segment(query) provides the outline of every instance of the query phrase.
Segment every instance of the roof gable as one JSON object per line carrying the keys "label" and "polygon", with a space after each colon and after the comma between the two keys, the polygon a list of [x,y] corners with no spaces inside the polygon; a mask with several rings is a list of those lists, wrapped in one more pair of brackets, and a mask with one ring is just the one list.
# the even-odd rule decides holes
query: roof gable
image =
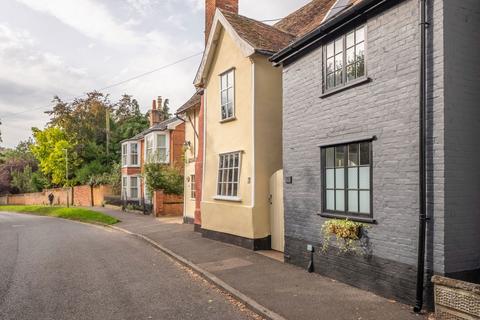
{"label": "roof gable", "polygon": [[194,82],[195,86],[201,86],[204,82],[209,70],[215,54],[221,32],[224,30],[239,48],[244,56],[248,57],[256,53],[268,55],[272,55],[290,43],[295,39],[294,35],[288,33],[266,24],[240,15],[222,11],[217,9],[210,34],[202,60]]}

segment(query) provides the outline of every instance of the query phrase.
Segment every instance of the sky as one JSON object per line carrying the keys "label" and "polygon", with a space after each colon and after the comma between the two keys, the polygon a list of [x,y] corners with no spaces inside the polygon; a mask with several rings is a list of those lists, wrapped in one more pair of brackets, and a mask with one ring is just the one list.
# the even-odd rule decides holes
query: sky
{"label": "sky", "polygon": [[[187,101],[194,91],[192,83],[200,61],[204,43],[203,35],[204,25],[204,0],[0,0],[0,116],[3,147],[12,147],[31,136],[31,127],[43,128],[49,119],[44,112],[52,108],[51,101],[56,94],[66,102],[93,90],[98,90],[170,64],[187,57],[192,58],[138,79],[101,91],[110,95],[111,101],[117,101],[124,92],[138,100],[144,113],[150,108],[152,100],[159,96],[170,99],[170,106],[173,111]],[[260,20],[267,20],[281,18],[310,1],[308,0],[239,0],[240,14]]]}

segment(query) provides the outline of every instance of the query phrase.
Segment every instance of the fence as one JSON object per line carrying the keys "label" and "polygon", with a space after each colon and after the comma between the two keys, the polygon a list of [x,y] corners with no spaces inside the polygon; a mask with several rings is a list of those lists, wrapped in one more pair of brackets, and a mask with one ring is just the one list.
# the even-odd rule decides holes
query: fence
{"label": "fence", "polygon": [[53,194],[53,205],[67,205],[67,198],[69,204],[77,206],[102,206],[105,200],[105,197],[112,194],[112,188],[107,185],[93,187],[88,185],[84,185],[82,186],[77,186],[70,188],[65,188],[45,189],[41,192],[24,194],[8,195],[0,197],[0,204],[5,205],[45,205],[49,204],[49,195]]}
{"label": "fence", "polygon": [[431,279],[435,286],[435,311],[437,320],[445,320],[480,319],[480,285],[443,277],[439,276],[435,276]]}

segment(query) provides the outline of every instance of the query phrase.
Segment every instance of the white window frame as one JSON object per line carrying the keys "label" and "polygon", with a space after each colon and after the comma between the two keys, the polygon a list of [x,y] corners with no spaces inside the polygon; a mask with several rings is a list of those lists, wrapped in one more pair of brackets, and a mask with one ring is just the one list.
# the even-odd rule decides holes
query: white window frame
{"label": "white window frame", "polygon": [[[129,156],[128,158],[130,162],[129,165],[132,166],[139,166],[140,164],[140,147],[138,142],[134,142],[129,144]],[[136,146],[136,153],[134,154],[132,150],[133,150],[133,146]],[[136,160],[134,164],[133,158],[134,160],[134,155],[136,155],[135,158]]]}
{"label": "white window frame", "polygon": [[122,167],[127,167],[128,165],[128,143],[123,143],[121,149],[122,147]]}
{"label": "white window frame", "polygon": [[[220,112],[220,116],[221,122],[232,120],[236,118],[235,111],[235,69],[233,68],[226,71],[219,75],[219,84]],[[222,113],[223,108],[228,106],[229,103],[233,104],[232,105],[232,115],[230,116],[223,117],[223,111]],[[225,90],[227,93],[227,100],[225,104],[223,103],[222,98],[222,94]],[[229,101],[228,97],[228,90],[230,90],[231,88],[232,93],[232,97],[231,101]],[[223,86],[223,81],[224,77],[227,77],[227,86],[225,89]],[[230,74],[232,78],[232,82],[231,86],[228,86],[228,77]]]}
{"label": "white window frame", "polygon": [[[156,131],[149,134],[145,136],[145,150],[144,154],[145,158],[145,163],[157,163],[170,164],[170,137],[169,132]],[[157,155],[158,151],[160,148],[158,144],[158,136],[160,135],[165,136],[165,144],[166,142],[165,151],[166,149],[165,156],[165,161],[159,161],[156,155]],[[152,143],[151,148],[147,148],[148,142],[152,138]],[[150,149],[152,152],[150,156],[148,154]]]}
{"label": "white window frame", "polygon": [[[139,175],[123,175],[122,178],[122,199],[126,196],[128,200],[132,200],[136,201],[141,199],[141,194],[140,189],[141,191],[141,185],[140,180],[141,182],[141,176]],[[132,197],[132,178],[136,178],[137,180],[137,187],[136,185],[137,191],[137,197]]]}
{"label": "white window frame", "polygon": [[[128,187],[129,198],[132,200],[139,200],[140,198],[140,176],[136,175],[132,175],[134,176],[129,176],[129,189]],[[134,198],[132,195],[132,190],[134,186],[132,183],[133,178],[134,179],[136,179],[136,187],[135,185],[137,195]]]}
{"label": "white window frame", "polygon": [[191,200],[195,200],[196,198],[195,180],[195,175],[193,174],[191,175],[190,176],[190,198]]}
{"label": "white window frame", "polygon": [[[139,149],[140,147],[138,142],[126,142],[122,144],[122,167],[139,167],[140,165],[140,159],[139,155],[140,155]],[[137,158],[136,164],[133,163],[132,158],[132,148],[133,144],[137,146],[137,155],[136,160]]]}
{"label": "white window frame", "polygon": [[[241,202],[241,197],[239,196],[240,192],[240,179],[241,175],[242,157],[243,151],[236,151],[232,152],[219,154],[218,161],[217,173],[216,188],[216,195],[214,198],[215,200],[234,201]],[[237,169],[238,171],[237,181],[236,182],[237,186],[236,191],[236,195],[225,195],[219,194],[220,164],[221,158],[227,156],[231,155],[238,155],[238,167],[227,167],[227,170],[232,169]],[[228,185],[235,182],[227,181]],[[225,172],[225,168],[224,169]]]}

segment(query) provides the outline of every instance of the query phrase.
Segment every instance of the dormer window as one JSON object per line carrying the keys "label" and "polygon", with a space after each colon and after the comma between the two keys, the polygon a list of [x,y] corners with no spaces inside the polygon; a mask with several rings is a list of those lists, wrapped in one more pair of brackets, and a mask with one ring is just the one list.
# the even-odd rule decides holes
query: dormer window
{"label": "dormer window", "polygon": [[220,87],[221,109],[221,120],[223,121],[235,118],[234,89],[234,70],[232,69],[220,75]]}
{"label": "dormer window", "polygon": [[123,144],[122,145],[122,165],[123,167],[132,166],[138,166],[139,164],[139,151],[138,153],[139,146],[137,142],[127,142]]}
{"label": "dormer window", "polygon": [[366,76],[365,69],[365,26],[361,26],[351,31],[332,41],[324,46],[324,91],[326,92],[337,88],[342,87]]}
{"label": "dormer window", "polygon": [[146,162],[151,163],[169,163],[169,136],[165,133],[161,133],[155,132],[146,136],[145,139],[146,146],[145,151],[145,156]]}

